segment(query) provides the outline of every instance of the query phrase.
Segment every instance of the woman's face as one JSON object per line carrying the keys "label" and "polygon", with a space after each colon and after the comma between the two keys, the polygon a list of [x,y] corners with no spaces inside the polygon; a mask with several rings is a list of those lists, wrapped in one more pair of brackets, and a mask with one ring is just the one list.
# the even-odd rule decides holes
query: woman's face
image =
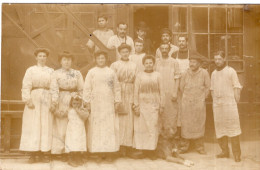
{"label": "woman's face", "polygon": [[128,60],[130,53],[130,51],[126,48],[122,49],[121,48],[120,54],[122,59],[124,60]]}
{"label": "woman's face", "polygon": [[106,64],[106,59],[105,55],[102,54],[96,57],[96,63],[98,67],[104,67]]}
{"label": "woman's face", "polygon": [[61,64],[62,68],[67,70],[71,68],[72,63],[72,59],[71,58],[63,57],[61,60]]}
{"label": "woman's face", "polygon": [[144,63],[145,70],[148,71],[152,71],[153,69],[154,64],[152,59],[146,59]]}
{"label": "woman's face", "polygon": [[42,52],[39,52],[36,57],[37,63],[41,65],[45,65],[47,60],[47,56],[46,53]]}

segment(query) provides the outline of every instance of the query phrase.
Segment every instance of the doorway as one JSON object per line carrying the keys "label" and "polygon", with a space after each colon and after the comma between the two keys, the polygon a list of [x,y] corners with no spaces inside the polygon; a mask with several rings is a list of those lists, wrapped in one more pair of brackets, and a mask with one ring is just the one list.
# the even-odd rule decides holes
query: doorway
{"label": "doorway", "polygon": [[151,6],[149,5],[145,6],[143,5],[141,6],[137,5],[139,6],[134,6],[133,25],[134,23],[134,35],[135,39],[137,37],[136,32],[136,28],[138,24],[138,23],[142,21],[146,23],[147,27],[149,28],[147,32],[147,38],[151,39],[152,42],[155,49],[154,50],[154,51],[158,48],[161,41],[160,30],[163,28],[168,28],[169,26],[169,6],[165,5],[159,6]]}

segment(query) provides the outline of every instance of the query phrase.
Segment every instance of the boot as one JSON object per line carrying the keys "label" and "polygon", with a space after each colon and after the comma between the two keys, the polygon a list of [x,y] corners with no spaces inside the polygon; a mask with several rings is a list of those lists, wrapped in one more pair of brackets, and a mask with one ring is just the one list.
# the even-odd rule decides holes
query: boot
{"label": "boot", "polygon": [[236,137],[231,137],[232,150],[235,161],[236,162],[240,162],[241,160],[240,156],[241,156],[240,142],[239,137],[240,136],[234,136]]}
{"label": "boot", "polygon": [[225,136],[219,139],[218,140],[219,146],[221,147],[222,151],[220,154],[216,155],[217,158],[229,158],[229,153],[228,142],[228,138],[229,137]]}

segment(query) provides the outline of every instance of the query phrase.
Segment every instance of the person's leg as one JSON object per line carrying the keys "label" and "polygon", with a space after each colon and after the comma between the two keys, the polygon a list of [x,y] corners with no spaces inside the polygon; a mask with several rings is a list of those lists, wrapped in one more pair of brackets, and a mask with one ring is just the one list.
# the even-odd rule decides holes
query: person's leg
{"label": "person's leg", "polygon": [[38,162],[37,156],[38,157],[39,156],[39,152],[35,151],[36,152],[29,152],[30,156],[29,161],[28,159],[28,163],[34,163]]}
{"label": "person's leg", "polygon": [[234,158],[236,162],[240,162],[241,160],[240,158],[241,154],[240,143],[239,136],[234,136],[236,137],[231,137],[232,150]]}
{"label": "person's leg", "polygon": [[228,140],[228,137],[226,136],[223,137],[218,139],[219,146],[221,147],[222,151],[222,152],[215,157],[219,158],[228,158],[229,156]]}
{"label": "person's leg", "polygon": [[190,144],[190,140],[189,139],[181,138],[181,141],[179,151],[180,153],[184,153],[188,151]]}
{"label": "person's leg", "polygon": [[49,154],[51,153],[47,152],[40,152],[39,154],[39,158],[41,162],[47,163],[50,162],[50,155]]}
{"label": "person's leg", "polygon": [[70,152],[68,155],[69,159],[68,157],[68,164],[73,167],[77,167],[78,165],[77,161],[76,158],[77,160],[76,153],[74,152]]}
{"label": "person's leg", "polygon": [[192,140],[194,141],[194,144],[197,152],[201,154],[206,154],[204,147],[204,141],[203,137],[200,138]]}

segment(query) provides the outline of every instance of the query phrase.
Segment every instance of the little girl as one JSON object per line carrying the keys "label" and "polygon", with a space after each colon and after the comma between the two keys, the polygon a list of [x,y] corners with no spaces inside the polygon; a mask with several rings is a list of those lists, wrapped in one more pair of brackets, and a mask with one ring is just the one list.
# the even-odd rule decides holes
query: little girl
{"label": "little girl", "polygon": [[86,145],[86,141],[85,120],[89,117],[89,113],[86,109],[82,107],[82,97],[75,93],[71,98],[69,111],[68,112],[68,122],[65,141],[65,152],[70,154],[69,155],[69,160],[68,164],[75,167],[83,164],[85,162],[82,160],[82,156],[81,152],[86,152],[87,150]]}

